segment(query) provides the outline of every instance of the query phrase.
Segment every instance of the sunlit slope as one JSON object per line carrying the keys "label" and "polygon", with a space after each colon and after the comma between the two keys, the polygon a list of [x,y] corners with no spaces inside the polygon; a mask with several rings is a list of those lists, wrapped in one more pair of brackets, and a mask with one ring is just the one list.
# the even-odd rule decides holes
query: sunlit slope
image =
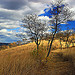
{"label": "sunlit slope", "polygon": [[[45,64],[43,63],[40,64],[40,63],[36,61],[38,59],[34,60],[33,58],[31,54],[31,53],[36,47],[36,45],[35,42],[31,43],[24,45],[11,48],[9,48],[5,50],[0,51],[0,75],[50,75],[50,74],[54,75],[58,74],[56,75],[63,75],[64,73],[67,74],[69,70],[70,74],[72,72],[71,68],[72,69],[70,66],[72,65],[68,62],[63,62],[61,58],[59,58],[61,57],[57,55],[56,52],[52,53],[51,54],[48,60],[49,60],[49,62]],[[40,46],[42,45],[47,47],[48,43],[49,42],[44,40],[42,41],[41,42]],[[53,46],[57,47],[55,46],[59,45],[58,46],[60,45],[59,40],[56,40],[53,42]],[[65,69],[66,67],[66,71]]]}
{"label": "sunlit slope", "polygon": [[[62,44],[62,48],[65,48],[66,46],[66,42],[61,41],[61,45],[60,46],[60,41],[58,40],[54,40],[52,46],[52,50],[55,49],[57,49],[61,47]],[[43,43],[44,46],[48,46],[48,41],[43,40],[42,42],[41,40],[41,46]],[[74,44],[70,43],[69,47],[72,47],[73,45]],[[75,42],[74,45],[75,47]],[[68,42],[68,44],[69,44],[69,43]]]}
{"label": "sunlit slope", "polygon": [[[22,46],[17,46],[17,47],[9,48],[10,49],[2,50],[2,51],[0,51],[0,75],[25,75],[25,73],[24,72],[26,72],[31,68],[29,68],[30,66],[31,65],[34,63],[31,64],[31,63],[34,60],[30,58],[30,53],[29,52],[31,52],[32,50],[34,50],[35,47],[35,44],[29,43],[30,44],[22,45]],[[22,74],[21,73],[22,73]],[[23,73],[24,73],[24,74]],[[27,73],[26,74],[27,74]]]}
{"label": "sunlit slope", "polygon": [[60,57],[62,57],[63,60],[64,58],[64,60],[72,62],[75,68],[75,47],[70,47],[72,48],[61,49],[63,50],[58,49],[51,52],[58,53],[59,53]]}

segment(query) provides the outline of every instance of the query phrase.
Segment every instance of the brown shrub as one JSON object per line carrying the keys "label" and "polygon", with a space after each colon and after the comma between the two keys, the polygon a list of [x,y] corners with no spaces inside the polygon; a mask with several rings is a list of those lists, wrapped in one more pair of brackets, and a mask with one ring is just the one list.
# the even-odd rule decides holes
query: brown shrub
{"label": "brown shrub", "polygon": [[14,43],[10,43],[9,45],[10,49],[12,47],[16,47],[17,46],[16,42],[12,42]]}
{"label": "brown shrub", "polygon": [[6,45],[2,45],[1,47],[0,45],[0,50],[2,50],[8,48]]}

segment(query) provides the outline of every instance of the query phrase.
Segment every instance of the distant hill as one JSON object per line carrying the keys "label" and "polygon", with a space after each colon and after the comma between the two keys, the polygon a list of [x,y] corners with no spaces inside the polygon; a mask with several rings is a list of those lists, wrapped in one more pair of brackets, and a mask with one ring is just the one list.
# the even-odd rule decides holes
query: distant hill
{"label": "distant hill", "polygon": [[0,43],[0,46],[5,45],[11,44],[9,43]]}

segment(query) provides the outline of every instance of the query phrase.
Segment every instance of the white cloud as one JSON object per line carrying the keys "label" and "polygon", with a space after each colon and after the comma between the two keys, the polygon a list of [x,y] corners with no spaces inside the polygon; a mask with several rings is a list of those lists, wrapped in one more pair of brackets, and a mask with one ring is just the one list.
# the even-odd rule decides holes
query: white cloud
{"label": "white cloud", "polygon": [[[10,42],[8,41],[9,37],[11,42],[12,39],[13,41],[16,40],[17,36],[16,38],[15,35],[17,32],[16,32],[12,30],[13,31],[8,31],[8,29],[12,29],[15,28],[20,27],[20,23],[21,19],[25,16],[23,15],[30,14],[37,14],[38,15],[44,13],[43,9],[44,10],[46,7],[47,9],[47,4],[51,4],[49,3],[53,0],[49,1],[51,0],[13,0],[9,1],[11,0],[8,0],[4,1],[6,0],[1,0],[0,3],[1,1],[0,6],[0,35],[2,35],[8,37],[6,38],[1,38],[1,36],[0,37],[0,42],[4,42],[5,41]],[[65,0],[65,2],[69,3],[70,7],[71,5],[71,10],[75,11],[75,1],[73,0]],[[50,19],[47,17],[38,17],[41,19],[46,20]],[[8,7],[4,7],[7,5],[8,3]],[[13,6],[12,4],[13,1]],[[75,20],[75,15],[74,18]],[[18,2],[18,6],[17,4]],[[12,7],[9,7],[10,6]]]}
{"label": "white cloud", "polygon": [[7,32],[7,30],[6,29],[2,29],[1,31],[0,29],[0,32]]}
{"label": "white cloud", "polygon": [[0,42],[3,42],[8,43],[16,41],[21,40],[20,38],[16,36],[17,32],[10,30],[12,31],[8,31],[7,29],[4,29],[0,30]]}
{"label": "white cloud", "polygon": [[6,29],[4,28],[8,29],[12,29],[15,28],[20,27],[20,22],[18,21],[8,21],[6,22],[0,23],[0,29]]}
{"label": "white cloud", "polygon": [[38,20],[39,19],[48,21],[49,19],[50,21],[50,18],[46,16],[45,17],[43,16],[39,16]]}

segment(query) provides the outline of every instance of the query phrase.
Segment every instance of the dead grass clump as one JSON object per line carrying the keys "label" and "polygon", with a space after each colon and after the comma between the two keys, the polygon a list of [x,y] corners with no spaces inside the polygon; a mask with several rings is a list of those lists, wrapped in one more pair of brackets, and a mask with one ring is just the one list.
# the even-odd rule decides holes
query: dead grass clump
{"label": "dead grass clump", "polygon": [[5,45],[1,45],[3,46],[0,46],[0,50],[3,50],[8,48],[9,47]]}

